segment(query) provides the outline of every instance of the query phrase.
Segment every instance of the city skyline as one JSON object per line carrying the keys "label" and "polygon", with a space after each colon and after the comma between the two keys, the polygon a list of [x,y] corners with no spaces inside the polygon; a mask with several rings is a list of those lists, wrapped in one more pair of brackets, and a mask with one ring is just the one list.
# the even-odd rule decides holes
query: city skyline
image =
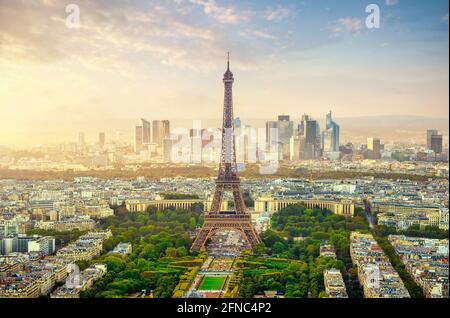
{"label": "city skyline", "polygon": [[0,8],[1,36],[0,70],[3,74],[0,99],[4,122],[0,129],[0,144],[19,145],[43,143],[47,135],[55,135],[55,131],[68,129],[69,124],[88,120],[117,120],[123,118],[153,117],[172,119],[215,118],[221,104],[218,73],[229,49],[241,88],[235,95],[236,113],[242,118],[273,118],[275,109],[296,118],[305,112],[318,119],[331,109],[337,118],[342,117],[413,115],[448,119],[448,3],[442,0],[427,4],[417,1],[374,1],[381,9],[381,29],[367,29],[365,23],[367,2],[361,1],[346,2],[345,6],[334,1],[304,2],[198,1],[151,2],[133,1],[127,4],[79,1],[81,25],[80,29],[68,29],[65,24],[66,12],[63,2],[52,0],[41,0],[28,5],[21,1],[3,3]]}
{"label": "city skyline", "polygon": [[[13,149],[26,149],[48,145],[54,145],[64,143],[76,142],[80,133],[84,134],[87,142],[98,142],[98,133],[106,133],[109,141],[113,140],[117,142],[135,143],[136,128],[141,127],[141,120],[159,121],[164,119],[157,117],[140,116],[136,118],[127,118],[108,120],[92,120],[67,122],[65,127],[53,127],[51,122],[45,121],[36,126],[38,130],[30,136],[27,129],[23,129],[20,141],[15,138],[11,140],[10,135],[4,135],[4,140],[0,139],[0,147],[5,147]],[[337,121],[341,127],[341,143],[353,142],[364,143],[366,138],[375,135],[382,138],[391,143],[427,144],[427,138],[423,136],[423,131],[430,129],[438,130],[444,136],[444,144],[448,144],[449,127],[447,119],[416,116],[380,116],[346,117],[336,116],[333,110],[333,121]],[[166,118],[163,120],[169,120],[173,128],[192,129],[194,121],[200,121],[202,128],[214,129],[220,126],[221,118],[180,119]],[[256,129],[265,127],[266,122],[284,115],[290,116],[292,121],[296,124],[301,122],[301,115],[293,116],[274,112],[272,116],[267,118],[248,118],[237,116],[245,125],[249,125]],[[322,116],[311,116],[319,122],[320,127],[326,127],[326,114]],[[376,125],[379,121],[383,121],[383,126]],[[300,113],[312,114],[306,110]],[[45,127],[49,130],[44,132]]]}

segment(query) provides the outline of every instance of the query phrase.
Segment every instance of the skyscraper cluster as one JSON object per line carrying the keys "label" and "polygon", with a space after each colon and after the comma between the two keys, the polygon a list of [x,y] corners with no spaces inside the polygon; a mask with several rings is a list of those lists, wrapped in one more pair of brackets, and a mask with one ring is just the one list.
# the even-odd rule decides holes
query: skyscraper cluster
{"label": "skyscraper cluster", "polygon": [[270,147],[270,143],[274,142],[278,142],[279,159],[284,160],[289,159],[290,155],[290,140],[294,133],[293,123],[290,119],[290,115],[279,115],[277,121],[268,121],[266,124],[266,142]]}
{"label": "skyscraper cluster", "polygon": [[[379,137],[367,137],[367,143],[357,147],[351,143],[340,145],[340,125],[334,120],[331,111],[326,114],[325,127],[321,130],[319,121],[304,113],[298,123],[294,122],[289,115],[278,115],[277,120],[267,121],[264,128],[254,128],[243,123],[239,117],[233,119],[236,153],[238,168],[244,163],[251,163],[268,160],[288,161],[325,159],[334,160],[354,161],[367,159],[372,160],[391,159],[393,155],[391,148],[386,149]],[[217,162],[220,151],[220,138],[221,130],[217,128],[201,128],[200,123],[194,123],[193,128],[183,132],[171,133],[169,120],[155,120],[151,122],[142,118],[135,128],[134,150],[141,160],[148,160],[152,158],[160,158],[164,162],[185,162],[204,163]],[[405,157],[418,161],[443,161],[448,160],[448,154],[443,148],[443,137],[438,130],[430,129],[427,133],[427,143],[426,148],[412,153],[400,153]],[[84,134],[80,133],[77,149],[87,149]],[[99,133],[98,146],[100,150],[105,150],[105,133]],[[180,157],[174,161],[174,156]]]}
{"label": "skyscraper cluster", "polygon": [[[319,122],[306,114],[302,115],[301,121],[298,125],[296,130],[292,131],[289,142],[289,154],[288,158],[291,160],[310,160],[317,159],[324,156],[330,159],[339,159],[339,151],[340,129],[339,125],[333,121],[331,112],[327,113],[326,128],[321,134]],[[283,158],[286,158],[286,150],[283,146]]]}
{"label": "skyscraper cluster", "polygon": [[170,138],[170,122],[167,120],[155,120],[151,123],[145,119],[141,118],[140,121],[140,125],[135,127],[135,141],[134,148],[136,153],[140,153],[142,151],[147,151],[156,152],[159,147],[161,150],[164,144],[164,140]]}
{"label": "skyscraper cluster", "polygon": [[423,161],[444,161],[448,160],[448,149],[446,150],[443,149],[443,136],[438,130],[432,129],[428,129],[426,137],[426,147],[425,151],[420,152],[416,154],[416,160]]}

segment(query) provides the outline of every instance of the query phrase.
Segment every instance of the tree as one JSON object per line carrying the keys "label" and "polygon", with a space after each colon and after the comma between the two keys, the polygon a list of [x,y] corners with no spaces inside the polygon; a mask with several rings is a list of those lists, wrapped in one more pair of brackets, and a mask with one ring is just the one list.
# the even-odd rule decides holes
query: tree
{"label": "tree", "polygon": [[196,227],[197,223],[196,219],[194,218],[196,217],[192,217],[189,219],[189,223],[190,227],[194,229]]}
{"label": "tree", "polygon": [[198,220],[202,214],[202,211],[184,210],[171,210],[159,211],[150,207],[146,212],[128,213],[118,214],[113,217],[103,221],[103,226],[111,229],[114,236],[104,242],[105,252],[120,242],[131,242],[133,246],[133,251],[130,255],[104,254],[89,263],[99,262],[107,265],[108,273],[102,278],[96,282],[89,292],[83,292],[80,297],[122,297],[129,293],[139,292],[143,289],[154,290],[155,297],[171,297],[180,279],[181,275],[190,271],[190,265],[173,264],[180,257],[186,258],[185,263],[190,264],[195,260],[197,253],[190,254],[187,248],[191,245],[189,233],[192,228],[192,220]]}
{"label": "tree", "polygon": [[176,257],[178,256],[177,249],[172,247],[168,247],[165,251],[165,255],[168,257]]}
{"label": "tree", "polygon": [[255,253],[253,254],[259,255],[263,255],[267,254],[267,247],[263,244],[265,243],[260,243],[256,245],[253,251]]}
{"label": "tree", "polygon": [[277,241],[279,242],[275,242],[275,244],[274,244],[272,249],[275,254],[280,254],[286,250],[287,248],[287,247],[283,242]]}
{"label": "tree", "polygon": [[180,247],[178,247],[177,250],[177,256],[182,257],[187,256],[188,254],[188,249],[187,251],[186,247],[182,246]]}
{"label": "tree", "polygon": [[282,237],[272,230],[267,230],[261,234],[261,238],[265,245],[270,248],[277,242],[281,242],[284,241]]}

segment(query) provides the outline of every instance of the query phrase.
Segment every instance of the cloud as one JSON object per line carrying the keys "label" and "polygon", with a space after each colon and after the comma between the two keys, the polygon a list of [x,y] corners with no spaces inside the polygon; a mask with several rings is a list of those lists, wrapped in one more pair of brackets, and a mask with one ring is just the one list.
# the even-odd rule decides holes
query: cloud
{"label": "cloud", "polygon": [[283,20],[291,15],[291,11],[287,8],[279,6],[278,7],[274,9],[272,8],[267,9],[265,15],[265,19],[268,21],[272,21],[279,22]]}
{"label": "cloud", "polygon": [[122,73],[135,69],[137,73],[144,62],[152,59],[181,68],[211,69],[215,60],[210,56],[222,57],[221,47],[222,37],[213,27],[207,28],[190,21],[171,7],[155,6],[145,8],[135,5],[125,5],[120,0],[99,0],[94,2],[87,0],[79,0],[81,27],[77,29],[68,29],[65,24],[66,14],[64,4],[54,0],[43,0],[29,3],[22,1],[16,1],[0,6],[0,62],[5,61],[11,65],[15,63],[55,63],[63,60],[81,65],[85,68],[106,69],[110,70],[115,68]]}
{"label": "cloud", "polygon": [[362,20],[360,18],[356,18],[344,17],[346,18],[341,18],[332,25],[329,29],[334,37],[343,34],[357,34],[359,33],[363,26]]}
{"label": "cloud", "polygon": [[388,6],[393,6],[398,4],[399,2],[399,0],[385,0],[385,4]]}
{"label": "cloud", "polygon": [[247,30],[245,31],[241,31],[239,34],[243,37],[251,39],[253,38],[270,39],[275,39],[277,38],[266,31],[254,30]]}
{"label": "cloud", "polygon": [[215,0],[190,0],[191,3],[204,7],[203,8],[204,13],[208,15],[212,15],[218,22],[226,24],[237,24],[241,18],[236,13],[235,9],[231,8],[223,7],[218,5]]}
{"label": "cloud", "polygon": [[448,22],[449,20],[449,14],[448,13],[441,18],[444,22],[445,21]]}

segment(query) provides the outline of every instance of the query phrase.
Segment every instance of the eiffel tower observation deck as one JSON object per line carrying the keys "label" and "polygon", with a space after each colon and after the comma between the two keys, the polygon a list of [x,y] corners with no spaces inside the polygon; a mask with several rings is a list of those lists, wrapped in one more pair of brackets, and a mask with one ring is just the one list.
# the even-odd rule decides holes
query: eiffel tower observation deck
{"label": "eiffel tower observation deck", "polygon": [[[203,226],[198,233],[190,250],[199,250],[203,248],[207,240],[216,233],[222,231],[234,230],[240,232],[243,239],[246,240],[250,247],[254,248],[256,244],[260,243],[260,239],[252,223],[250,214],[246,213],[246,208],[242,193],[240,186],[240,180],[237,173],[233,118],[233,109],[232,86],[234,82],[234,76],[230,69],[229,53],[228,55],[227,68],[223,78],[224,90],[223,125],[222,134],[221,160],[220,161],[218,178],[216,180],[216,186],[212,203],[210,210],[206,213]],[[226,192],[231,192],[233,196],[235,211],[220,211],[221,203]]]}

